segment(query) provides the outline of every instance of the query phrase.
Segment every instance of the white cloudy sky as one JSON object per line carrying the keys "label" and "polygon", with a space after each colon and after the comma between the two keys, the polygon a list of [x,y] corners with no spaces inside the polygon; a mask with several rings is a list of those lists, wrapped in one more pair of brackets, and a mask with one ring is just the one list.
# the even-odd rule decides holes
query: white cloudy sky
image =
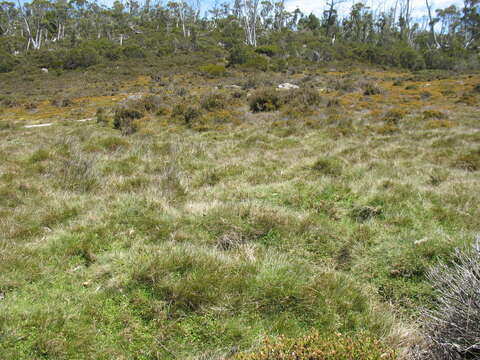
{"label": "white cloudy sky", "polygon": [[[304,13],[308,14],[311,12],[318,15],[322,13],[325,7],[326,0],[286,0],[287,10],[292,11],[298,8]],[[364,0],[362,1],[372,9],[381,11],[386,10],[394,6],[395,0]],[[426,15],[426,11],[425,0],[412,0],[413,6],[413,16],[419,18]],[[430,0],[429,2],[433,4],[432,9],[444,8],[453,4],[460,5],[460,0]],[[353,2],[352,0],[346,0],[346,2],[342,4],[343,12],[350,8]]]}

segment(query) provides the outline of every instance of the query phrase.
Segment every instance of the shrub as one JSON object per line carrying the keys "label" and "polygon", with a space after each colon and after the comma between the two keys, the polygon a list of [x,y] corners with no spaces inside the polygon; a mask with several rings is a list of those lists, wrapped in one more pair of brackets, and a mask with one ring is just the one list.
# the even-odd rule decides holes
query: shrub
{"label": "shrub", "polygon": [[203,98],[201,102],[201,107],[206,110],[210,111],[218,109],[224,109],[227,105],[227,99],[225,95],[218,93],[210,93]]}
{"label": "shrub", "polygon": [[379,127],[375,130],[378,134],[385,135],[390,135],[395,133],[399,131],[399,127],[397,125],[390,123],[388,123],[384,125]]}
{"label": "shrub", "polygon": [[0,49],[0,73],[11,72],[17,63],[17,62],[14,56],[13,56],[7,52]]}
{"label": "shrub", "polygon": [[285,102],[292,105],[302,107],[304,108],[307,107],[319,105],[321,101],[321,97],[317,90],[309,88],[303,88],[299,89],[289,90],[285,95]]}
{"label": "shrub", "polygon": [[338,91],[345,92],[351,92],[355,90],[355,86],[354,79],[350,78],[343,78],[341,79],[333,79],[329,81],[328,87]]}
{"label": "shrub", "polygon": [[461,155],[455,160],[453,165],[458,168],[463,169],[469,171],[475,171],[480,170],[480,147],[479,149],[471,151],[465,154]]}
{"label": "shrub", "polygon": [[457,249],[450,264],[441,264],[431,270],[428,274],[428,278],[437,292],[436,307],[432,310],[425,310],[424,315],[424,331],[429,343],[426,352],[421,355],[421,359],[443,359],[447,360],[462,359],[478,359],[480,350],[480,237],[471,249],[461,250]]}
{"label": "shrub", "polygon": [[264,345],[256,352],[252,353],[242,353],[233,358],[240,360],[295,360],[299,359],[320,360],[362,360],[366,359],[373,360],[391,360],[396,359],[395,352],[385,346],[382,342],[367,335],[361,334],[354,336],[345,336],[339,333],[320,334],[318,331],[300,338],[292,339],[280,337],[275,342],[267,338]]}
{"label": "shrub", "polygon": [[61,50],[54,51],[54,50],[41,49],[35,51],[31,54],[33,62],[40,68],[61,68],[64,63],[65,59],[65,51]]}
{"label": "shrub", "polygon": [[243,65],[244,68],[261,71],[267,71],[268,69],[269,63],[268,59],[264,56],[256,54],[253,54],[252,56],[248,58],[246,62]]}
{"label": "shrub", "polygon": [[0,99],[0,104],[5,107],[8,108],[12,108],[20,106],[21,104],[20,100],[16,98],[12,97],[3,97],[1,98]]}
{"label": "shrub", "polygon": [[229,66],[245,64],[252,55],[252,53],[253,53],[251,49],[245,46],[241,45],[239,45],[232,47],[229,51],[228,60],[228,64]]}
{"label": "shrub", "polygon": [[383,121],[384,121],[388,124],[397,125],[400,121],[406,114],[407,113],[403,110],[397,109],[392,109],[387,112],[383,117]]}
{"label": "shrub", "polygon": [[426,127],[428,129],[434,129],[447,128],[451,128],[455,126],[456,124],[453,122],[449,120],[443,119],[435,119],[427,122]]}
{"label": "shrub", "polygon": [[211,77],[220,77],[225,75],[226,74],[226,70],[225,66],[221,65],[213,64],[207,64],[199,67],[199,71],[205,75]]}
{"label": "shrub", "polygon": [[368,206],[358,206],[351,210],[350,217],[356,221],[360,223],[362,223],[370,219],[378,216],[382,214],[382,209],[378,207]]}
{"label": "shrub", "polygon": [[194,120],[199,118],[201,114],[200,110],[196,107],[188,105],[182,103],[180,104],[175,105],[172,111],[172,116],[178,118],[182,119],[186,124],[189,124]]}
{"label": "shrub", "polygon": [[411,70],[418,70],[426,68],[425,62],[422,56],[416,51],[410,47],[406,46],[399,48],[398,53],[398,57],[400,65]]}
{"label": "shrub", "polygon": [[340,106],[340,102],[338,98],[334,97],[336,98],[332,98],[328,100],[327,105],[328,108],[335,108]]}
{"label": "shrub", "polygon": [[281,105],[281,100],[279,94],[273,89],[263,89],[265,90],[260,90],[254,93],[251,98],[249,104],[250,110],[253,112],[263,112],[274,111],[279,109]]}
{"label": "shrub", "polygon": [[265,55],[271,57],[272,57],[280,53],[282,51],[281,50],[278,46],[274,45],[265,45],[261,46],[258,46],[255,50],[256,53]]}
{"label": "shrub", "polygon": [[423,118],[424,120],[433,119],[443,119],[447,118],[447,115],[444,113],[440,111],[436,110],[427,110],[423,112]]}
{"label": "shrub", "polygon": [[150,94],[147,95],[143,96],[137,101],[136,106],[138,108],[147,112],[154,113],[160,110],[161,109],[163,104],[161,96]]}
{"label": "shrub", "polygon": [[383,91],[378,85],[374,83],[369,82],[363,85],[363,94],[367,96],[373,95],[377,95],[382,93]]}
{"label": "shrub", "polygon": [[123,135],[128,135],[133,133],[137,131],[137,127],[134,121],[143,117],[144,113],[134,108],[126,106],[121,106],[115,110],[114,116],[113,127],[121,131]]}
{"label": "shrub", "polygon": [[63,67],[66,69],[72,69],[83,68],[91,66],[97,64],[98,60],[98,53],[94,48],[85,46],[84,47],[80,47],[70,50],[65,56]]}
{"label": "shrub", "polygon": [[51,103],[53,106],[60,107],[67,107],[72,105],[73,103],[73,101],[71,99],[63,97],[59,97],[61,98],[56,98],[51,101]]}
{"label": "shrub", "polygon": [[424,100],[428,99],[432,97],[432,93],[428,91],[422,91],[420,94],[421,99]]}
{"label": "shrub", "polygon": [[105,109],[100,107],[101,108],[97,108],[96,115],[96,122],[100,124],[107,124],[108,122],[108,117],[106,114]]}
{"label": "shrub", "polygon": [[252,48],[244,46],[235,46],[230,49],[228,59],[228,65],[230,66],[239,65],[246,68],[264,71],[268,70],[269,61],[266,57],[260,54],[253,51]]}
{"label": "shrub", "polygon": [[145,52],[142,48],[137,45],[128,45],[123,48],[122,52],[125,57],[134,59],[137,58],[143,58],[147,57]]}
{"label": "shrub", "polygon": [[86,46],[93,48],[97,51],[99,55],[104,57],[110,60],[117,60],[121,58],[123,48],[119,45],[113,42],[106,39],[98,39],[86,41],[83,43],[85,47]]}

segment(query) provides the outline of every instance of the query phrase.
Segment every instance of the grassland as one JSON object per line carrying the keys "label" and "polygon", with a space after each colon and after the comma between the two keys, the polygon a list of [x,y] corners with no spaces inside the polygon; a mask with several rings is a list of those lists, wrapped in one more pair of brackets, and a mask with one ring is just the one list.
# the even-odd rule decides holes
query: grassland
{"label": "grassland", "polygon": [[[471,243],[480,230],[480,119],[479,74],[405,73],[367,69],[315,69],[295,74],[246,74],[233,71],[214,79],[199,72],[152,73],[153,66],[133,73],[103,75],[75,73],[27,75],[35,85],[26,97],[11,73],[3,79],[0,127],[0,359],[269,359],[257,351],[274,342],[286,353],[299,344],[344,354],[359,348],[357,358],[402,357],[410,344],[420,341],[416,322],[420,308],[430,306],[434,294],[424,275],[430,266],[451,256],[453,249]],[[113,127],[114,107],[131,94],[152,94],[156,108],[137,121],[130,136]],[[248,105],[252,98],[284,81],[298,83],[300,90],[278,91],[280,104],[276,111],[251,113]],[[53,121],[51,127],[27,129],[23,125]],[[94,116],[102,108],[100,121],[79,122],[69,121]]]}

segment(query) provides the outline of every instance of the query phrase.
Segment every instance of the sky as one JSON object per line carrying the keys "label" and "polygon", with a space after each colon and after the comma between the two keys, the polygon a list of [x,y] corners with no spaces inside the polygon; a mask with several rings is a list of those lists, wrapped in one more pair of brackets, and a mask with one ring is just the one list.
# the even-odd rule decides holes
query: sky
{"label": "sky", "polygon": [[[305,14],[313,13],[320,17],[323,12],[327,0],[285,0],[286,10],[292,11],[298,8]],[[361,1],[374,10],[381,11],[387,10],[394,6],[396,0],[344,0],[343,4],[339,5],[339,10],[342,15],[348,13],[353,3]],[[412,17],[418,21],[427,14],[425,0],[411,0],[412,4]],[[441,8],[445,8],[453,4],[461,6],[463,0],[429,0],[433,10]],[[233,0],[200,0],[201,8],[201,13],[204,14],[209,8],[213,7],[215,2],[219,3],[228,2],[233,3]],[[115,0],[96,0],[107,5],[111,5]],[[166,3],[171,0],[158,0],[162,3]],[[136,0],[141,3],[145,0]],[[193,2],[197,0],[189,0]]]}
{"label": "sky", "polygon": [[[285,0],[287,9],[288,11],[292,11],[298,8],[304,13],[308,14],[311,12],[319,16],[323,12],[326,0],[321,1],[309,0]],[[396,0],[383,0],[385,1],[377,0],[363,0],[364,3],[374,10],[384,11],[394,6]],[[425,0],[411,0],[413,5],[412,17],[417,18],[421,18],[422,16],[426,16],[427,11],[426,9]],[[457,0],[428,0],[432,5],[432,10],[440,8],[445,8],[453,4],[460,5],[461,2]],[[352,4],[352,0],[346,0],[341,6],[343,11],[348,11]]]}

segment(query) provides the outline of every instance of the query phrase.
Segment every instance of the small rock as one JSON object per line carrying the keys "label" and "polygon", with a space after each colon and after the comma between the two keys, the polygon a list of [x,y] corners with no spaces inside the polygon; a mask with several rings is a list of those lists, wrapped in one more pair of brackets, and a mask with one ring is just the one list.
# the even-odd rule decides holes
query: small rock
{"label": "small rock", "polygon": [[414,245],[419,245],[426,242],[427,240],[428,242],[428,238],[424,238],[414,241]]}
{"label": "small rock", "polygon": [[234,89],[238,90],[241,89],[241,86],[235,85],[225,85],[224,87],[228,89]]}
{"label": "small rock", "polygon": [[47,73],[50,71],[46,68],[41,68],[41,70],[43,73]]}
{"label": "small rock", "polygon": [[295,89],[299,89],[299,86],[294,84],[288,83],[283,83],[277,86],[279,87],[277,88],[285,90]]}

